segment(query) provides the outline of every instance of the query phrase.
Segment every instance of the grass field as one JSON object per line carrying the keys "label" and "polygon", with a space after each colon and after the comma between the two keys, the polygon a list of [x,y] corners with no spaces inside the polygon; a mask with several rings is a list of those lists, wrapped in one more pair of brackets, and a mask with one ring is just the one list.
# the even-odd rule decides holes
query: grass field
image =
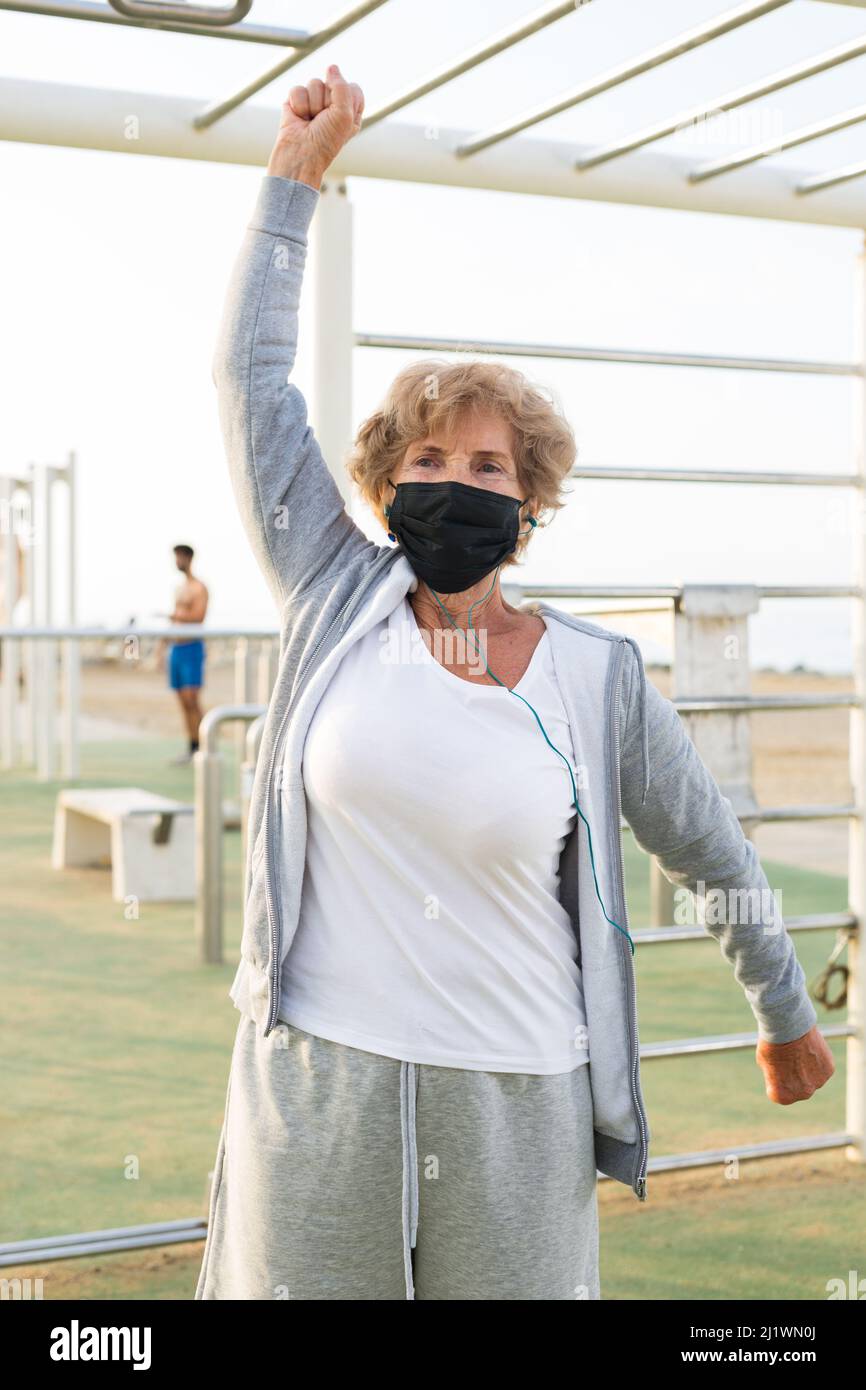
{"label": "grass field", "polygon": [[[0,1114],[3,1142],[2,1241],[206,1215],[207,1176],[215,1154],[237,1014],[228,997],[240,940],[240,836],[226,835],[226,964],[206,967],[197,964],[191,905],[143,905],[138,920],[125,920],[123,905],[112,902],[107,870],[51,871],[49,854],[56,784],[40,784],[27,772],[2,774],[2,944],[4,1080]],[[743,1163],[735,1181],[720,1167],[649,1176],[649,1200],[641,1205],[621,1183],[600,1184],[603,1297],[607,1299],[825,1299],[827,1279],[866,1271],[866,1169],[836,1151]],[[767,1101],[752,1049],[723,1056],[645,1062],[642,1074],[652,1133],[651,1156],[844,1129],[844,1043],[833,1043],[837,1075],[807,1103],[782,1108]],[[751,1030],[755,1021],[716,944],[709,938],[699,943],[637,949],[641,1041]],[[44,1298],[121,1299],[187,1299],[194,1291],[203,1246],[192,1243],[141,1252],[66,1260],[1,1271],[44,1278]],[[178,739],[151,737],[85,745],[81,785],[138,785],[191,800],[192,769],[167,766]],[[846,908],[844,878],[764,860],[774,891],[782,890],[786,915]],[[632,927],[648,922],[647,858],[624,836]],[[835,934],[821,931],[795,937],[798,953],[810,982],[827,959]],[[840,1022],[840,1014],[818,1010],[821,1022]]]}

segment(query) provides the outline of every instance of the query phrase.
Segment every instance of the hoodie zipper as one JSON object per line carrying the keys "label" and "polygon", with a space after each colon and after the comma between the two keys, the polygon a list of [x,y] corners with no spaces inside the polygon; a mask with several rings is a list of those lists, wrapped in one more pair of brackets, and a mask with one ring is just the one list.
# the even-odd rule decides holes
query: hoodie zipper
{"label": "hoodie zipper", "polygon": [[335,632],[341,637],[350,618],[375,578],[386,570],[402,551],[398,548],[386,550],[373,564],[320,639],[300,671],[279,727],[268,769],[264,820],[265,891],[270,937],[271,952],[269,967],[269,1010],[264,1036],[268,1036],[275,1028],[279,1007],[278,975],[279,971],[279,945],[282,926],[278,894],[276,890],[275,857],[272,853],[270,811],[273,798],[273,775],[286,735],[290,713],[306,685],[319,654]]}
{"label": "hoodie zipper", "polygon": [[[634,1109],[639,1121],[640,1141],[636,1178],[633,1187],[638,1199],[645,1202],[647,1181],[645,1168],[648,1152],[647,1120],[641,1099],[637,1076],[639,1064],[639,1049],[635,973],[628,939],[620,933],[620,943],[626,959],[626,968],[629,984],[629,1041],[632,1058],[631,1083]],[[611,683],[612,699],[612,719],[615,755],[611,763],[611,784],[615,831],[614,840],[617,873],[615,877],[618,894],[621,898],[622,924],[629,931],[628,911],[625,892],[621,837],[621,814],[619,708],[619,689],[627,639],[622,637],[619,646],[616,674]]]}
{"label": "hoodie zipper", "polygon": [[[271,946],[269,976],[270,1006],[264,1036],[268,1036],[275,1026],[279,1007],[277,981],[281,924],[270,834],[270,813],[273,789],[273,772],[282,749],[290,713],[306,685],[318,655],[336,630],[342,635],[351,617],[374,581],[402,552],[400,547],[385,552],[381,561],[375,561],[353,594],[320,639],[301,671],[281,722],[270,761],[267,782],[265,812],[265,887]],[[625,928],[629,930],[628,911],[625,896],[620,824],[621,816],[619,709],[619,688],[627,638],[621,638],[616,672],[611,684],[611,709],[608,715],[613,728],[614,756],[611,762],[611,787],[616,833],[614,837],[615,881]],[[639,1122],[640,1145],[634,1190],[640,1201],[646,1201],[646,1175],[644,1167],[648,1151],[647,1122],[637,1081],[639,1058],[636,993],[634,970],[627,939],[622,939],[622,949],[627,953],[626,968],[629,984],[629,1041],[632,1063],[630,1078],[634,1110]]]}

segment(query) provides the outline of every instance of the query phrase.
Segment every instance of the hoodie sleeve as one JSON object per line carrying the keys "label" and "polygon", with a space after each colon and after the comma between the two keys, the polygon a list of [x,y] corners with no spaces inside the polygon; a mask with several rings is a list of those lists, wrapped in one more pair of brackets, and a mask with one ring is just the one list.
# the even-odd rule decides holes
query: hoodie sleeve
{"label": "hoodie sleeve", "polygon": [[666,878],[677,887],[688,889],[705,908],[704,929],[718,941],[722,955],[730,964],[757,1021],[759,1038],[776,1044],[798,1039],[818,1021],[801,966],[753,843],[745,836],[730,799],[723,793],[697,751],[673,702],[646,679],[639,649],[633,639],[628,639],[620,700],[622,810],[640,848],[655,856]]}
{"label": "hoodie sleeve", "polygon": [[219,417],[231,481],[241,518],[253,550],[278,606],[338,572],[360,551],[377,549],[350,516],[307,418],[306,403],[297,386],[288,380],[296,359],[300,295],[307,248],[307,231],[320,196],[319,191],[300,181],[265,174],[230,277],[212,363],[212,378],[217,389]]}

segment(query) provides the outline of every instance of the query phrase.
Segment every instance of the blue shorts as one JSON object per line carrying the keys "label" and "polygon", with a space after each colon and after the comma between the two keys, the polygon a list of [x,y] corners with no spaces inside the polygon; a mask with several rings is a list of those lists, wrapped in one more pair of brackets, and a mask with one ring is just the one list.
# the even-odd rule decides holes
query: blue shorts
{"label": "blue shorts", "polygon": [[189,642],[173,644],[170,651],[169,668],[169,683],[171,688],[176,690],[189,687],[201,687],[205,655],[205,643],[201,640],[194,640]]}

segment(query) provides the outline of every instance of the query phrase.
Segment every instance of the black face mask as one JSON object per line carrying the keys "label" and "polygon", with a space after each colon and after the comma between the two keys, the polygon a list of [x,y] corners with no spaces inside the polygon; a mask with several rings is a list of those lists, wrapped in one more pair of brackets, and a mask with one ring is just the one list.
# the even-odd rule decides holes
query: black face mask
{"label": "black face mask", "polygon": [[[388,479],[395,491],[394,501],[383,509],[393,536],[399,540],[416,575],[434,591],[451,594],[465,591],[489,574],[514,550],[519,534],[519,509],[529,498],[519,499],[490,490],[455,481],[439,482],[402,482],[396,486]],[[528,517],[531,528],[537,524],[534,517]]]}

